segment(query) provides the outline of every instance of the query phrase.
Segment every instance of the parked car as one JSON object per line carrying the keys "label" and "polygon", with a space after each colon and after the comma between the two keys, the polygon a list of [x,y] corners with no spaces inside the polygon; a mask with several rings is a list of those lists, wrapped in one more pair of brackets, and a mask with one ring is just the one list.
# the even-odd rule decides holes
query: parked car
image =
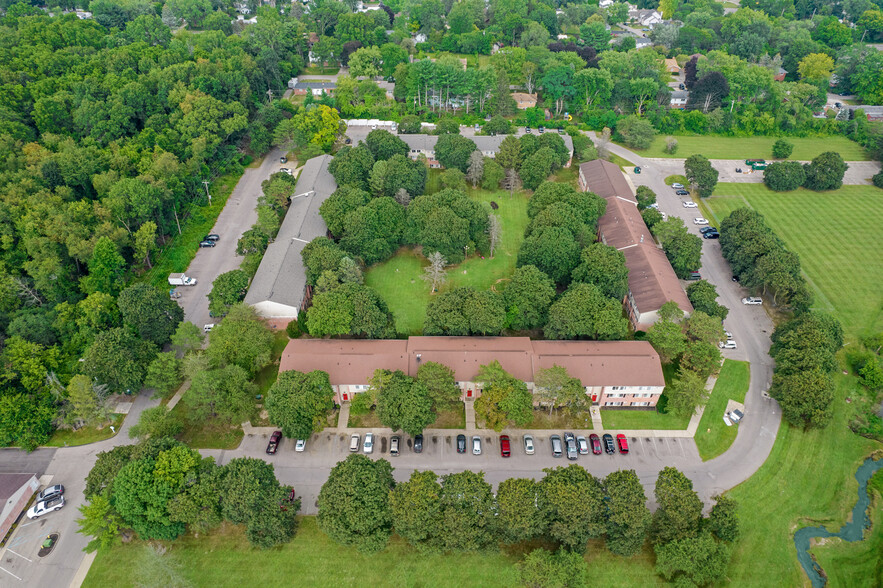
{"label": "parked car", "polygon": [[623,434],[617,434],[616,438],[620,453],[623,454],[628,454],[629,452],[628,442],[626,436]]}
{"label": "parked car", "polygon": [[529,127],[525,127],[525,133],[527,134],[531,134],[532,132],[531,128]]}
{"label": "parked car", "polygon": [[688,208],[698,208],[698,204],[694,202],[690,201],[687,201],[683,202],[683,207]]}
{"label": "parked car", "polygon": [[356,452],[359,450],[360,442],[360,434],[354,434],[351,436],[350,447],[350,452]]}
{"label": "parked car", "polygon": [[203,240],[206,241],[218,241],[221,237],[217,234],[209,234],[205,236]]}
{"label": "parked car", "polygon": [[688,281],[693,281],[700,280],[702,275],[698,272],[694,271],[695,272],[690,272],[690,273],[686,279]]}
{"label": "parked car", "polygon": [[579,453],[582,455],[587,455],[589,452],[588,444],[586,438],[581,435],[576,438]]}
{"label": "parked car", "polygon": [[525,453],[528,455],[533,455],[535,452],[533,437],[530,435],[525,435],[523,440]]}
{"label": "parked car", "polygon": [[510,440],[507,434],[500,436],[500,444],[501,456],[505,458],[510,457],[511,453]]}
{"label": "parked car", "polygon": [[689,196],[689,192],[688,191],[683,189],[680,189],[676,191],[676,195],[681,196]]}
{"label": "parked car", "polygon": [[424,438],[422,434],[419,434],[414,437],[414,443],[413,447],[414,453],[421,453],[423,449]]}
{"label": "parked car", "polygon": [[593,454],[598,455],[602,454],[602,450],[599,436],[596,434],[590,434],[589,439],[591,446]]}
{"label": "parked car", "polygon": [[559,458],[563,456],[561,437],[556,434],[550,437],[550,442],[551,446],[552,454],[554,458]]}
{"label": "parked car", "polygon": [[679,89],[681,90],[685,90],[685,84],[683,83],[679,83]]}
{"label": "parked car", "polygon": [[742,303],[746,305],[762,305],[762,301],[763,302],[761,297],[747,297],[742,299]]}
{"label": "parked car", "polygon": [[466,436],[462,434],[457,436],[457,453],[461,453],[461,454],[466,452]]}
{"label": "parked car", "polygon": [[717,228],[716,227],[708,226],[704,226],[699,229],[700,233],[704,234],[710,232],[717,232]]}
{"label": "parked car", "polygon": [[36,502],[41,502],[53,499],[64,494],[65,490],[63,485],[58,484],[46,488],[40,492],[37,496]]}
{"label": "parked car", "polygon": [[398,456],[399,454],[400,437],[397,435],[391,436],[390,445],[390,456]]}
{"label": "parked car", "polygon": [[545,130],[546,129],[542,126],[538,127],[538,132],[541,134],[543,134]]}
{"label": "parked car", "polygon": [[733,336],[731,332],[725,330],[724,334],[726,339],[733,339]]}
{"label": "parked car", "polygon": [[216,246],[216,242],[214,241],[208,240],[204,240],[199,243],[199,247],[202,248],[212,248]]}
{"label": "parked car", "polygon": [[472,437],[472,451],[473,455],[481,455],[481,437],[476,435]]}
{"label": "parked car", "polygon": [[300,440],[296,440],[295,451],[298,452],[304,452],[305,448],[306,440],[302,439],[298,439]]}
{"label": "parked car", "polygon": [[278,446],[281,441],[282,435],[281,431],[274,431],[271,435],[266,449],[266,453],[271,455],[276,453],[278,449]]}
{"label": "parked car", "polygon": [[695,217],[693,221],[694,225],[708,225],[709,221],[703,217]]}
{"label": "parked car", "polygon": [[564,129],[563,128],[559,128],[558,131],[559,135],[565,135],[566,133]]}
{"label": "parked car", "polygon": [[735,409],[730,412],[730,418],[732,422],[736,423],[740,421],[744,416],[743,412],[737,409]]}
{"label": "parked car", "polygon": [[349,145],[353,142],[352,141],[350,138],[346,138],[345,140],[345,144],[348,145]]}
{"label": "parked car", "polygon": [[718,239],[720,238],[720,234],[719,232],[715,230],[716,231],[710,231],[703,233],[703,238],[706,239]]}
{"label": "parked car", "polygon": [[208,334],[213,329],[215,325],[214,323],[209,323],[211,324],[205,324],[203,328],[204,334]]}
{"label": "parked car", "polygon": [[731,339],[726,340],[728,341],[723,342],[723,341],[719,343],[719,347],[722,349],[737,349],[737,345],[735,341]]}
{"label": "parked car", "polygon": [[35,519],[49,512],[61,509],[64,505],[65,501],[63,496],[58,496],[52,499],[35,503],[26,513],[29,519]]}
{"label": "parked car", "polygon": [[611,455],[615,453],[614,440],[612,434],[604,434],[602,438],[603,440],[604,449],[606,453]]}
{"label": "parked car", "polygon": [[293,171],[289,168],[281,168],[280,171],[289,175],[293,175]]}
{"label": "parked car", "polygon": [[568,460],[576,460],[578,456],[578,451],[574,435],[569,432],[565,432],[564,437],[567,455]]}
{"label": "parked car", "polygon": [[287,161],[288,161],[286,156],[281,156],[280,159],[280,163],[287,163]]}
{"label": "parked car", "polygon": [[370,432],[366,434],[363,445],[363,452],[366,454],[372,454],[374,445],[373,442],[373,433]]}
{"label": "parked car", "polygon": [[683,189],[684,187],[684,185],[682,183],[676,182],[672,184],[671,183],[671,187],[675,189]]}

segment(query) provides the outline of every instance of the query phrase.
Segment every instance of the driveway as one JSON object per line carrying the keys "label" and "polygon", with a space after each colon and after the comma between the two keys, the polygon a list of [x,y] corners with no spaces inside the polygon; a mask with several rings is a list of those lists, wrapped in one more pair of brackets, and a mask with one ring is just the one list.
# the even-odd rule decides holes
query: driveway
{"label": "driveway", "polygon": [[[745,160],[735,160],[711,159],[711,166],[719,172],[719,183],[763,183],[763,171],[753,171],[745,165]],[[873,176],[881,170],[881,162],[871,161],[850,161],[842,183],[846,185],[871,185]],[[632,152],[620,147],[625,152],[631,154],[626,158],[634,163],[636,157],[651,165],[663,179],[671,175],[682,175],[684,171],[684,165],[685,159],[677,158],[643,158]],[[612,153],[620,154],[616,151],[610,149]],[[735,171],[742,168],[741,173]],[[800,163],[809,163],[809,161],[803,161]]]}
{"label": "driveway", "polygon": [[284,152],[279,149],[273,149],[264,159],[259,167],[246,169],[233,191],[211,232],[220,235],[220,239],[214,248],[200,248],[186,272],[188,276],[196,278],[198,282],[196,286],[176,288],[182,294],[178,301],[184,310],[185,320],[199,326],[215,322],[209,315],[207,296],[211,290],[213,281],[221,274],[239,268],[243,258],[235,254],[237,243],[242,234],[257,221],[256,203],[262,192],[261,183],[282,167],[291,167],[293,163],[281,164],[280,157]]}

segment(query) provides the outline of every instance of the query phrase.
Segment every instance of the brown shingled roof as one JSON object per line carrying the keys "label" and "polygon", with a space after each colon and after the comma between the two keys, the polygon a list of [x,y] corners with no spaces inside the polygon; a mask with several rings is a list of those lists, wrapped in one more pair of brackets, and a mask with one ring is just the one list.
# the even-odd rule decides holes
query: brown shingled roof
{"label": "brown shingled roof", "polygon": [[295,370],[305,372],[320,370],[328,373],[331,385],[357,385],[367,383],[377,369],[399,370],[408,373],[407,340],[354,340],[294,339],[288,343],[281,359],[280,371]]}
{"label": "brown shingled roof", "polygon": [[617,196],[635,200],[628,182],[618,165],[600,159],[580,164],[580,171],[589,183],[588,190],[607,199]]}
{"label": "brown shingled roof", "polygon": [[454,370],[456,382],[475,381],[480,367],[496,360],[506,372],[523,381],[532,381],[532,374],[530,357],[532,350],[530,338],[525,337],[410,337],[408,344],[408,351],[410,356],[409,371],[415,376],[420,363],[431,361],[443,364]]}
{"label": "brown shingled roof", "polygon": [[556,365],[564,367],[570,376],[580,379],[584,386],[664,386],[665,382],[659,356],[649,343],[640,341],[534,341],[534,372],[538,369],[547,369]]}

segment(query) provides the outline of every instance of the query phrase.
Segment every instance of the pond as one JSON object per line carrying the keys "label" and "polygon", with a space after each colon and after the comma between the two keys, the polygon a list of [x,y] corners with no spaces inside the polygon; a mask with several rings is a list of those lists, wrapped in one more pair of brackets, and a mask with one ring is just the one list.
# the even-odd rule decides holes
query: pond
{"label": "pond", "polygon": [[868,457],[857,471],[855,476],[859,484],[857,503],[853,509],[850,522],[846,523],[837,533],[832,533],[823,526],[815,527],[806,527],[798,530],[794,535],[794,540],[797,551],[798,560],[811,581],[814,588],[821,588],[826,584],[826,580],[820,567],[812,558],[809,553],[811,539],[818,538],[837,537],[849,542],[862,541],[864,529],[870,526],[869,516],[867,512],[870,502],[870,496],[867,488],[868,482],[875,472],[883,467],[883,457],[876,461]]}

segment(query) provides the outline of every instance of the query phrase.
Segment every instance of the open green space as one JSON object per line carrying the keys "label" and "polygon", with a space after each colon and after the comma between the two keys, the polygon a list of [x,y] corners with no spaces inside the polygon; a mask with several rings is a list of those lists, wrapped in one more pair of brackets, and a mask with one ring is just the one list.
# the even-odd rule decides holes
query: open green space
{"label": "open green space", "polygon": [[[297,534],[291,542],[278,548],[264,550],[253,548],[247,542],[243,528],[225,525],[215,532],[197,537],[189,535],[167,545],[171,547],[167,553],[179,563],[181,575],[193,586],[297,586],[301,587],[390,586],[491,586],[510,587],[517,584],[516,557],[499,552],[447,555],[419,555],[397,536],[383,552],[364,555],[353,548],[338,545],[318,530],[315,517],[301,517]],[[139,570],[137,562],[138,550],[143,548],[144,542],[134,541],[127,544],[100,551],[84,583],[83,587],[135,586]]]}
{"label": "open green space", "polygon": [[[49,447],[65,447],[83,445],[109,439],[117,434],[125,416],[121,414],[113,414],[105,425],[99,428],[93,427],[82,427],[76,430],[68,429],[59,429],[55,431],[45,445]],[[113,425],[114,430],[110,429]]]}
{"label": "open green space", "polygon": [[[673,136],[678,142],[678,151],[674,154],[665,153],[666,139],[667,135],[660,134],[655,137],[650,149],[634,151],[642,156],[650,158],[679,158],[684,159],[694,154],[700,154],[710,159],[772,159],[772,146],[779,137],[760,136],[754,137],[732,137],[707,135],[701,136]],[[861,145],[843,136],[838,135],[825,137],[783,137],[795,146],[790,159],[796,160],[811,160],[822,152],[833,151],[840,153],[845,161],[864,161],[872,159]]]}
{"label": "open green space", "polygon": [[465,429],[466,424],[465,405],[461,402],[459,402],[451,408],[439,411],[436,420],[427,428],[434,429]]}
{"label": "open green space", "polygon": [[711,395],[707,403],[694,438],[701,458],[705,461],[723,454],[735,440],[739,425],[727,426],[723,421],[728,399],[732,399],[743,404],[749,386],[750,376],[750,367],[748,362],[726,359],[719,374]]}
{"label": "open green space", "polygon": [[233,190],[241,177],[242,171],[221,176],[210,185],[212,200],[210,205],[193,205],[187,218],[181,218],[184,211],[178,211],[182,232],[174,236],[153,255],[154,263],[153,268],[142,276],[142,281],[146,281],[161,289],[169,289],[168,278],[169,273],[185,272],[198,250],[198,244],[206,234],[210,233]]}
{"label": "open green space", "polygon": [[551,416],[547,410],[540,407],[536,407],[533,412],[533,417],[531,423],[524,428],[530,429],[579,430],[589,430],[593,428],[590,411],[582,411],[571,414],[568,411],[560,409],[553,411]]}
{"label": "open green space", "polygon": [[803,189],[785,193],[772,192],[762,184],[723,183],[718,185],[712,197],[702,202],[704,208],[718,223],[734,209],[747,205],[762,213],[770,227],[783,239],[790,250],[798,254],[808,282],[815,292],[815,308],[833,313],[839,318],[848,336],[858,336],[883,331],[883,291],[880,287],[880,277],[883,273],[883,242],[880,238],[880,229],[883,225],[883,207],[880,190],[872,186],[844,186],[838,190],[819,193]]}
{"label": "open green space", "polygon": [[856,469],[871,452],[881,448],[881,443],[856,436],[847,428],[851,408],[844,402],[856,385],[854,378],[835,373],[836,389],[832,421],[826,429],[801,430],[782,423],[770,456],[750,479],[727,493],[740,503],[740,526],[743,532],[736,545],[728,576],[731,586],[799,586],[809,584],[796,558],[792,532],[801,527],[822,524],[836,530],[844,523],[855,503],[858,486],[854,476]]}
{"label": "open green space", "polygon": [[305,68],[302,73],[306,75],[333,75],[338,73],[340,68],[335,66],[326,66],[312,65]]}
{"label": "open green space", "polygon": [[864,541],[851,543],[836,539],[827,539],[824,543],[811,548],[811,552],[828,577],[828,585],[832,587],[873,586],[883,586],[883,514],[883,501],[879,495],[874,500],[877,506],[872,506],[870,516],[872,526],[870,533],[866,533]]}
{"label": "open green space", "polygon": [[689,424],[690,416],[684,417],[677,416],[672,413],[663,413],[656,410],[632,410],[601,408],[600,412],[604,429],[635,430],[657,429],[666,430],[685,430]]}
{"label": "open green space", "polygon": [[[502,225],[502,242],[492,258],[472,254],[461,264],[449,267],[447,283],[441,287],[441,291],[467,286],[480,290],[491,288],[511,274],[515,268],[518,250],[528,223],[527,210],[527,194],[518,191],[511,197],[507,191],[492,191],[467,189],[471,199],[483,202],[496,202],[499,208],[493,213],[499,215]],[[396,318],[397,332],[402,335],[413,335],[421,333],[426,307],[431,297],[429,284],[422,279],[423,269],[429,263],[413,248],[407,247],[400,250],[394,257],[369,269],[365,275],[365,284],[376,290],[385,301]]]}
{"label": "open green space", "polygon": [[[234,449],[239,446],[244,434],[240,423],[232,424],[227,424],[214,419],[193,419],[186,409],[186,405],[182,400],[172,410],[173,414],[183,421],[183,431],[176,438],[194,449]],[[193,394],[193,390],[188,390],[184,395]]]}

